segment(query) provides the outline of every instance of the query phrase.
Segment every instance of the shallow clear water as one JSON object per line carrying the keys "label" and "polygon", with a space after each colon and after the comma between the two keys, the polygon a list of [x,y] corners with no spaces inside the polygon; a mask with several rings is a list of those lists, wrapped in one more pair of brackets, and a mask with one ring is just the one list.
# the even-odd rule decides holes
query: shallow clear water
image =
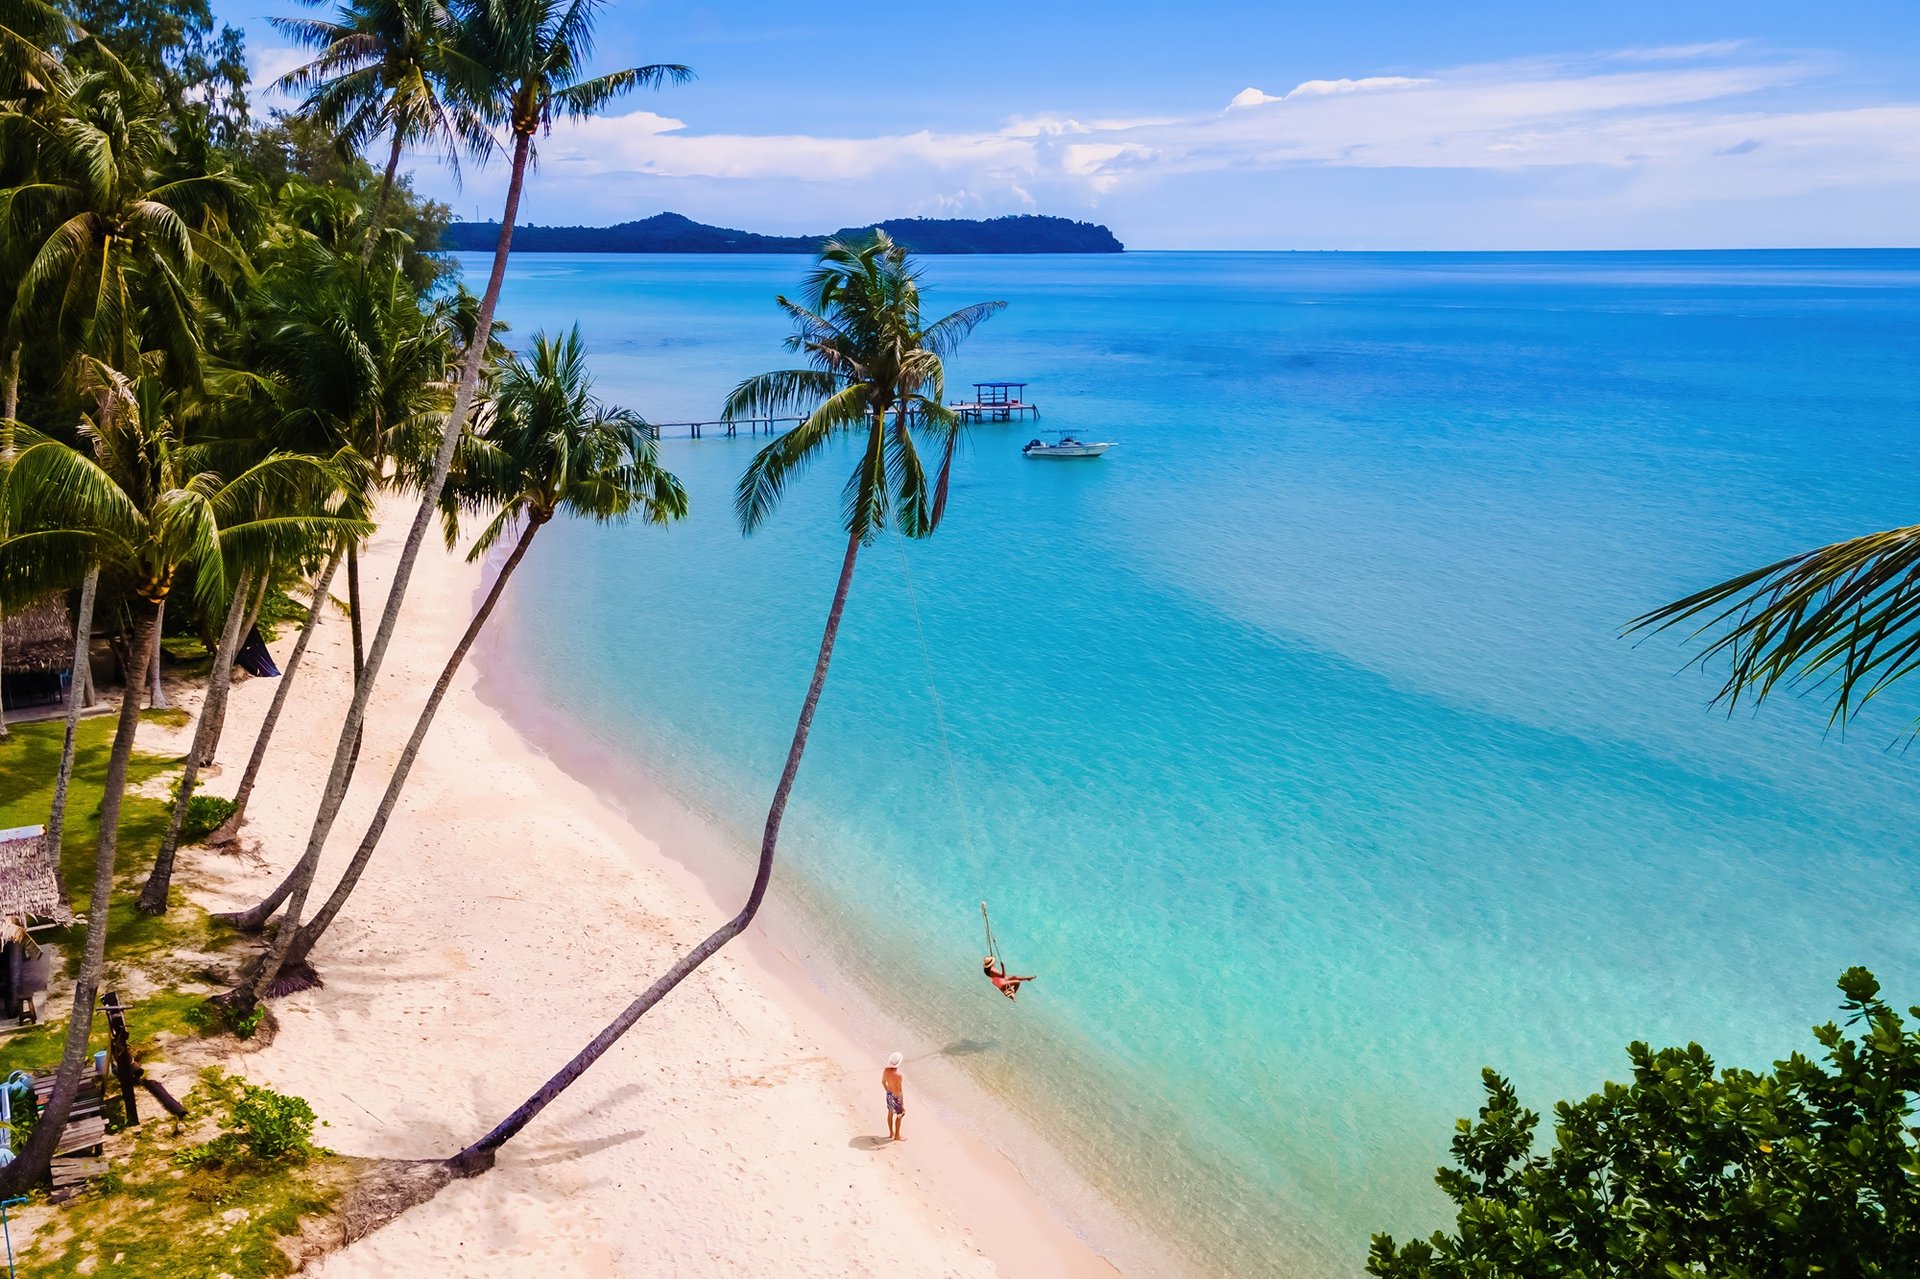
{"label": "shallow clear water", "polygon": [[[1827,736],[1824,706],[1788,700],[1730,718],[1705,707],[1714,685],[1672,640],[1621,641],[1624,621],[1681,593],[1794,550],[1914,518],[1920,253],[1690,255],[1144,255],[1083,259],[939,259],[927,264],[935,302],[1011,301],[950,366],[953,379],[1025,377],[1049,427],[1120,442],[1098,463],[1023,460],[1031,424],[978,427],[941,534],[905,551],[887,539],[865,554],[787,831],[778,891],[826,924],[837,964],[887,973],[875,995],[913,1045],[982,1047],[955,1059],[1199,1272],[1356,1274],[1371,1231],[1424,1232],[1447,1219],[1430,1177],[1487,1064],[1511,1075],[1537,1109],[1622,1074],[1626,1042],[1698,1040],[1728,1063],[1759,1064],[1809,1044],[1847,964],[1875,967],[1897,1004],[1920,1001],[1916,876],[1920,759],[1888,751],[1914,699]],[[667,443],[696,511],[674,531],[556,525],[515,585],[509,651],[584,742],[631,758],[745,845],[758,824],[806,681],[842,546],[833,518],[848,459],[829,457],[763,534],[744,541],[730,519],[730,491],[754,440]],[[798,282],[797,258],[537,258],[515,262],[502,306],[518,337],[580,320],[606,396],[659,420],[712,416],[739,376],[786,363],[772,294]],[[1012,1009],[978,977],[982,896],[1014,966],[1042,977]],[[909,565],[963,801],[956,802],[902,565]]]}

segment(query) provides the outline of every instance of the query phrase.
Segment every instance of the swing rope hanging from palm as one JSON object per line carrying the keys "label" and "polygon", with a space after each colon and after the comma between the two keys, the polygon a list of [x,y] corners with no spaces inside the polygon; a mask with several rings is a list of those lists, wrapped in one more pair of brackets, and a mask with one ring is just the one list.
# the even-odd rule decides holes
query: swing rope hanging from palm
{"label": "swing rope hanging from palm", "polygon": [[[934,709],[956,814],[964,838],[970,847],[974,844],[972,827],[959,783],[941,698],[937,685],[904,544],[900,546],[902,568],[922,658],[924,676]],[[985,934],[987,952],[982,965],[984,973],[997,990],[1010,1000],[1016,1000],[1021,984],[1035,979],[1034,975],[1013,975],[1008,972],[994,933],[986,901],[982,900],[980,906]]]}

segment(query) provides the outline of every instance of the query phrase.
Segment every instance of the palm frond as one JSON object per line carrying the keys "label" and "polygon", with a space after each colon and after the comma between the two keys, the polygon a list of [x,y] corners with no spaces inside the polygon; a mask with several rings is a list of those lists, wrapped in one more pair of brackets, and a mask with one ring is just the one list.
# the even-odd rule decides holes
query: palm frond
{"label": "palm frond", "polygon": [[784,493],[787,483],[804,471],[825,444],[839,431],[865,424],[870,416],[868,389],[863,383],[846,386],[819,404],[799,425],[769,442],[758,451],[736,485],[735,512],[744,533],[753,534],[770,517]]}
{"label": "palm frond", "polygon": [[729,396],[722,411],[722,419],[728,421],[756,417],[782,417],[798,411],[811,411],[814,407],[835,396],[845,385],[842,379],[822,370],[803,369],[774,371],[753,376],[740,382]]}
{"label": "palm frond", "polygon": [[1805,552],[1735,577],[1632,620],[1626,633],[1663,631],[1686,622],[1698,623],[1687,638],[1708,641],[1694,662],[1703,666],[1724,658],[1728,664],[1726,678],[1713,700],[1733,708],[1745,697],[1761,703],[1778,688],[1826,690],[1834,699],[1829,724],[1844,724],[1880,693],[1920,665],[1920,525],[1875,533]]}

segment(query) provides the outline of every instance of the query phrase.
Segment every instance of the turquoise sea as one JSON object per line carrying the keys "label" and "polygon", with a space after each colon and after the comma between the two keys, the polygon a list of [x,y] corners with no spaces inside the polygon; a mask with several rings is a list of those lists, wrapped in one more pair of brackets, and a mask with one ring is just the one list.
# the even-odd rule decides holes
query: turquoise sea
{"label": "turquoise sea", "polygon": [[[1089,1230],[1143,1272],[1355,1275],[1372,1231],[1425,1232],[1451,1219],[1430,1177],[1492,1064],[1538,1109],[1622,1075],[1628,1041],[1701,1042],[1723,1062],[1758,1065],[1810,1044],[1844,966],[1871,965],[1897,1004],[1920,1003],[1920,758],[1894,746],[1920,699],[1898,700],[1840,735],[1810,699],[1726,715],[1676,639],[1621,640],[1623,622],[1682,593],[1796,550],[1920,516],[1920,251],[1546,255],[1171,254],[927,262],[933,302],[1010,301],[949,366],[953,380],[1023,378],[1050,427],[1119,443],[1097,463],[1023,460],[1032,424],[976,428],[944,530],[926,545],[884,540],[865,554],[788,826],[775,892],[806,933],[819,984],[872,1002],[910,1053],[972,1082],[1006,1109],[970,1116],[1078,1213],[1061,1168],[1098,1189],[1173,1256],[1129,1252],[1128,1231]],[[696,508],[675,530],[555,526],[516,583],[503,659],[564,722],[570,745],[645,775],[705,816],[745,861],[788,740],[838,566],[841,455],[799,485],[770,529],[748,541],[733,526],[730,488],[757,442],[711,438],[664,445]],[[802,276],[799,258],[525,256],[513,264],[502,306],[516,337],[580,321],[605,395],[658,421],[712,416],[738,377],[786,363],[773,295]],[[1012,965],[1041,979],[1011,1008],[978,976],[983,896]]]}

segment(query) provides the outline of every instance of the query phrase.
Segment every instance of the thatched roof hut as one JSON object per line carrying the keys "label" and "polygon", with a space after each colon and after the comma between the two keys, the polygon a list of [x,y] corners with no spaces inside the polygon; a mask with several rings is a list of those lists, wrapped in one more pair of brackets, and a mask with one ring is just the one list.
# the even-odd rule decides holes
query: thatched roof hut
{"label": "thatched roof hut", "polygon": [[70,925],[76,917],[64,896],[53,868],[46,855],[43,826],[28,826],[0,830],[0,919],[18,921],[41,920]]}
{"label": "thatched roof hut", "polygon": [[0,672],[16,674],[67,670],[72,664],[74,643],[72,622],[64,595],[55,594],[17,611],[8,612],[0,620]]}

